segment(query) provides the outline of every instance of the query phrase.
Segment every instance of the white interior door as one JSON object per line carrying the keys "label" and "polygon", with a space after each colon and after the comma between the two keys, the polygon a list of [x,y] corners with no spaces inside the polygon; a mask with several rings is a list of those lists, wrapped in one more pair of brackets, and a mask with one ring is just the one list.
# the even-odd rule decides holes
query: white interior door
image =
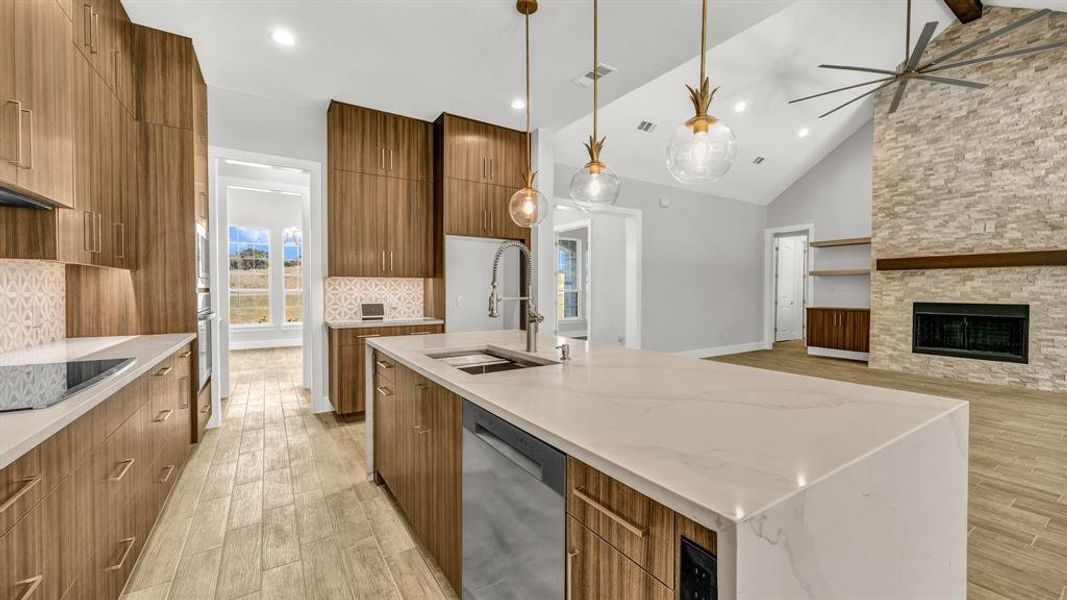
{"label": "white interior door", "polygon": [[775,341],[802,339],[804,335],[804,295],[806,243],[806,236],[778,237],[776,246],[776,324]]}

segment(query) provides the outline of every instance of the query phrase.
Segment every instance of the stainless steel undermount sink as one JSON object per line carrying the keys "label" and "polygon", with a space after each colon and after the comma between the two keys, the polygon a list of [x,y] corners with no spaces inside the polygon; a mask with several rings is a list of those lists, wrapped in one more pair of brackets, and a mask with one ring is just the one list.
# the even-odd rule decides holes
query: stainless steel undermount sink
{"label": "stainless steel undermount sink", "polygon": [[560,363],[535,356],[510,352],[499,348],[486,348],[429,354],[426,356],[445,363],[464,372],[476,375],[559,364]]}

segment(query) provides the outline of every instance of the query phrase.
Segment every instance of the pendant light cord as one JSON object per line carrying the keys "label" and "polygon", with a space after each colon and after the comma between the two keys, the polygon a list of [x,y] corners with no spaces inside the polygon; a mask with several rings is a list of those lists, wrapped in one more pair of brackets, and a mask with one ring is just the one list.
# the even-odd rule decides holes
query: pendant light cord
{"label": "pendant light cord", "polygon": [[706,78],[706,58],[707,48],[706,44],[707,36],[707,0],[703,0],[702,15],[701,50],[700,71],[700,80],[699,85],[703,85],[703,82]]}
{"label": "pendant light cord", "polygon": [[598,130],[597,128],[598,90],[599,70],[598,51],[598,0],[593,0],[593,99],[593,139],[598,140],[597,134]]}
{"label": "pendant light cord", "polygon": [[[532,143],[530,131],[531,112],[530,103],[530,41],[529,14],[524,15],[525,21],[525,50],[526,54],[525,58],[526,76],[526,142],[527,164],[527,172],[532,174]],[[532,187],[532,180],[530,184]]]}

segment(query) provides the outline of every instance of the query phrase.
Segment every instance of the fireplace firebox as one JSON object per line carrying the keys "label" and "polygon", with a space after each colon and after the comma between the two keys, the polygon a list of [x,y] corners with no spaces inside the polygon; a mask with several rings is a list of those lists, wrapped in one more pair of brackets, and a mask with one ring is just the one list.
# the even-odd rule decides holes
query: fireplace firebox
{"label": "fireplace firebox", "polygon": [[1016,363],[1028,363],[1029,305],[949,303],[926,303],[916,302],[913,306],[913,352],[917,353]]}

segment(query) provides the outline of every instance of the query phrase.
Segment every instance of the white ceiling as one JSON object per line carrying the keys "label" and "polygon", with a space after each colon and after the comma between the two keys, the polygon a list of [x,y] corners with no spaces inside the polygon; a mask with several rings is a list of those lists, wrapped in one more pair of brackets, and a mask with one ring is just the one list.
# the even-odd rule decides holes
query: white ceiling
{"label": "white ceiling", "polygon": [[[905,2],[901,0],[800,0],[733,38],[715,41],[707,56],[712,87],[721,86],[710,111],[732,127],[738,140],[737,163],[719,183],[696,187],[680,184],[671,177],[665,166],[665,147],[676,128],[693,114],[684,85],[695,85],[699,74],[699,56],[600,108],[599,134],[608,138],[602,157],[619,175],[743,201],[767,205],[872,117],[871,96],[820,120],[818,116],[870,89],[862,88],[790,105],[789,100],[874,79],[879,75],[816,68],[822,63],[894,68],[904,57]],[[589,160],[582,144],[591,132],[591,117],[586,117],[556,132],[556,162],[575,167]],[[938,33],[957,20],[941,0],[914,0],[912,24],[912,44],[927,21],[939,21]],[[986,2],[990,4],[1067,9],[1067,0]],[[635,128],[642,119],[659,124],[653,133],[642,133]],[[743,114],[734,111],[739,100],[748,103]],[[796,133],[804,127],[811,132],[802,140]],[[758,155],[766,158],[760,166],[752,163]]]}
{"label": "white ceiling", "polygon": [[[523,20],[509,0],[122,0],[133,21],[193,38],[207,84],[324,110],[330,98],[429,120],[446,111],[516,128],[524,127],[524,114],[509,107],[512,100],[523,95]],[[698,53],[700,0],[601,0],[601,61],[620,69],[604,82],[602,98],[607,101],[647,82]],[[569,82],[591,67],[591,3],[587,0],[542,0],[540,10],[531,17],[534,127],[559,128],[590,112],[590,92]],[[716,0],[716,17],[710,28],[715,39],[728,38],[788,5],[793,0]],[[270,41],[269,30],[280,26],[290,29],[299,40],[295,48],[283,48]]]}

